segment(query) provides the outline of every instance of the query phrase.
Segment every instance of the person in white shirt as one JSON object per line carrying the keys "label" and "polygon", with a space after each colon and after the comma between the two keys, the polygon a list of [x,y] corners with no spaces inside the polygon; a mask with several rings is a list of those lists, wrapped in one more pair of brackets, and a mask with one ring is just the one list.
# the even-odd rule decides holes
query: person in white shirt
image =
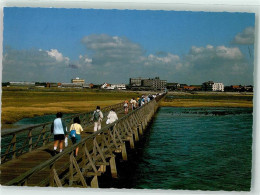
{"label": "person in white shirt", "polygon": [[118,121],[118,117],[114,109],[112,108],[109,113],[107,117],[107,122],[105,123],[110,124],[116,121],[117,119]]}
{"label": "person in white shirt", "polygon": [[51,131],[54,135],[54,153],[59,153],[56,151],[59,144],[60,153],[61,152],[63,151],[63,145],[65,138],[66,135],[67,137],[67,128],[65,122],[61,119],[63,114],[60,112],[59,111],[56,115],[56,119],[54,121],[51,126]]}
{"label": "person in white shirt", "polygon": [[135,110],[137,106],[136,107],[137,102],[136,102],[135,98],[132,98],[130,101],[130,102],[132,106],[132,110]]}

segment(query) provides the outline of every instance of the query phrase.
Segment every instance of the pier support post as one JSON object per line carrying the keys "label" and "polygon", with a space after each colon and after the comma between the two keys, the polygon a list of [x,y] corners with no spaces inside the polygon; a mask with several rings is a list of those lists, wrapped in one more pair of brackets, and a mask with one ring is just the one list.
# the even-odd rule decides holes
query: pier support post
{"label": "pier support post", "polygon": [[127,161],[127,153],[125,143],[123,143],[122,146],[122,157],[124,161]]}
{"label": "pier support post", "polygon": [[139,138],[137,128],[136,127],[134,128],[133,129],[135,137],[135,141],[139,141]]}
{"label": "pier support post", "polygon": [[133,149],[134,149],[134,139],[132,134],[129,138],[130,142],[130,148]]}
{"label": "pier support post", "polygon": [[143,134],[142,124],[140,123],[138,126],[138,130],[140,135],[144,135]]}
{"label": "pier support post", "polygon": [[106,171],[106,165],[100,165],[99,169],[97,170],[100,172],[105,173]]}
{"label": "pier support post", "polygon": [[146,117],[144,121],[145,123],[145,127],[147,127],[148,121],[148,119]]}
{"label": "pier support post", "polygon": [[110,160],[110,165],[112,178],[117,178],[117,171],[116,166],[115,157],[111,157]]}
{"label": "pier support post", "polygon": [[98,181],[98,177],[96,176],[94,176],[91,182],[91,188],[99,188]]}

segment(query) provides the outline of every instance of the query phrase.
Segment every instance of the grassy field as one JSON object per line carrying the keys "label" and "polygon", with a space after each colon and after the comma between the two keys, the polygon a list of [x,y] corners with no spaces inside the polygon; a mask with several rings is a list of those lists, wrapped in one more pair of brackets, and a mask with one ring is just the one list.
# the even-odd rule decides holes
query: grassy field
{"label": "grassy field", "polygon": [[185,107],[253,107],[253,94],[245,93],[206,93],[201,92],[199,93],[194,94],[188,93],[168,93],[167,97],[160,104],[160,106],[164,106]]}
{"label": "grassy field", "polygon": [[[12,124],[21,119],[26,118],[50,114],[54,114],[60,111],[64,113],[74,113],[87,112],[91,110],[94,110],[97,105],[103,107],[121,102],[127,99],[129,100],[133,97],[137,97],[143,94],[147,94],[152,92],[140,92],[118,91],[111,91],[72,89],[48,88],[35,88],[29,89],[20,87],[16,88],[11,87],[7,88],[3,87],[2,90],[2,112],[1,119],[2,129],[9,125],[7,124]],[[227,93],[203,93],[203,92],[194,94],[179,92],[170,92],[165,99],[161,101],[160,106],[191,107],[211,107],[215,106],[228,107],[252,107],[253,94]]]}
{"label": "grassy field", "polygon": [[121,102],[132,97],[136,97],[140,94],[134,92],[112,91],[86,90],[75,90],[73,91],[69,89],[49,89],[51,90],[41,89],[31,90],[19,88],[3,88],[2,93],[2,109],[1,122],[4,128],[6,124],[11,124],[23,118],[38,116],[49,114],[55,114],[59,111],[66,113],[73,113],[86,112],[92,110],[94,110],[97,105],[103,107]]}

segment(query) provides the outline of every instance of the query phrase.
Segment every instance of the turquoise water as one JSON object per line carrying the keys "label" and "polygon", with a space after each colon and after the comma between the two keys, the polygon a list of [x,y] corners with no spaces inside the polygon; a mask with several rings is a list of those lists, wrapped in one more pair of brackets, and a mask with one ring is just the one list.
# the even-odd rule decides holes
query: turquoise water
{"label": "turquoise water", "polygon": [[[35,125],[43,123],[51,122],[56,118],[56,114],[54,115],[47,115],[39,116],[31,118],[25,118],[20,120],[13,125],[19,126],[26,125]],[[73,114],[63,114],[63,118],[71,115]]]}
{"label": "turquoise water", "polygon": [[249,191],[251,186],[252,132],[252,109],[248,108],[175,108],[161,107],[152,125],[140,158],[138,158],[137,167],[133,177],[134,184],[133,188],[144,189],[169,189],[206,190],[245,191]]}

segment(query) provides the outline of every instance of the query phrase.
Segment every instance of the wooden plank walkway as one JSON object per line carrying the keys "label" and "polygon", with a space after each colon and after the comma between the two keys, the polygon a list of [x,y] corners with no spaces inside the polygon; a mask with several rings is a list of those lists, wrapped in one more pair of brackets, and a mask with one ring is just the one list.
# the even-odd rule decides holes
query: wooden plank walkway
{"label": "wooden plank walkway", "polygon": [[[35,167],[41,163],[46,161],[50,159],[53,155],[53,142],[51,142],[44,146],[32,151],[33,152],[26,153],[20,156],[16,159],[14,159],[3,164],[0,167],[1,174],[0,175],[0,183],[3,185],[8,182],[22,174]],[[30,181],[30,185],[38,184],[43,178],[48,177],[49,177],[49,169],[45,171],[44,170],[39,172],[40,173],[36,176],[31,178],[32,184]],[[58,163],[57,162],[56,167],[60,167],[60,171],[62,171],[62,167],[68,167],[63,164],[69,163],[69,156],[64,156],[64,157],[60,159]],[[84,138],[92,134],[93,132],[93,124],[88,126],[84,129],[84,132],[82,132],[81,137]],[[124,114],[122,110],[120,113],[117,113],[119,119],[126,115]],[[102,122],[102,127],[104,127],[105,126],[106,118],[104,118]],[[69,139],[69,145],[68,147],[72,145],[71,141]],[[91,148],[91,144],[90,145],[86,147]],[[41,175],[41,177],[38,176]]]}

